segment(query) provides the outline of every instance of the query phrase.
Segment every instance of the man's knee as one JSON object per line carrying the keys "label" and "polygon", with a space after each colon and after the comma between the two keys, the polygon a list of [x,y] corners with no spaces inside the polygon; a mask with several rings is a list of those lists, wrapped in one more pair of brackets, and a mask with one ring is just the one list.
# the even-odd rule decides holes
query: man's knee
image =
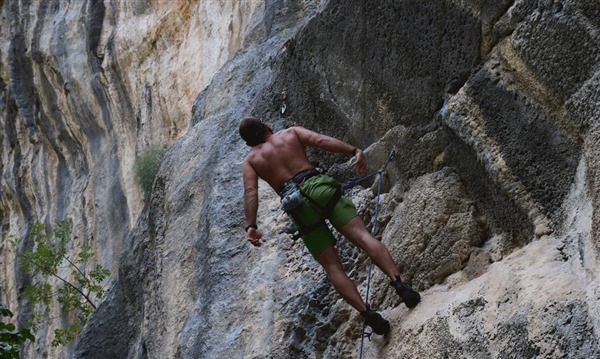
{"label": "man's knee", "polygon": [[342,267],[341,263],[333,245],[328,246],[318,254],[315,258],[319,264],[326,269],[331,268],[336,269],[334,268]]}
{"label": "man's knee", "polygon": [[341,233],[352,241],[357,241],[361,240],[364,236],[369,234],[364,225],[361,218],[357,216],[345,224],[340,230]]}

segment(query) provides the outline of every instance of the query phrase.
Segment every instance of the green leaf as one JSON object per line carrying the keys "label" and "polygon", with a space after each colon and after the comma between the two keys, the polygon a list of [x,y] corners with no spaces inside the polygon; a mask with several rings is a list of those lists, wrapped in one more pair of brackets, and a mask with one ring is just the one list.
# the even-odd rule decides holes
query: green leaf
{"label": "green leaf", "polygon": [[63,220],[59,220],[56,224],[53,232],[56,238],[57,238],[62,241],[66,241],[70,238],[71,230],[70,226],[67,221]]}
{"label": "green leaf", "polygon": [[80,273],[78,271],[74,271],[73,274],[75,278],[75,280],[80,288],[88,288],[90,284],[90,280],[89,280]]}
{"label": "green leaf", "polygon": [[78,256],[79,256],[78,264],[84,263],[85,262],[92,258],[93,258],[93,252],[91,247],[88,243],[84,243],[82,247],[81,251]]}
{"label": "green leaf", "polygon": [[7,325],[6,323],[5,330],[8,331],[12,332],[16,330],[16,328],[14,324],[10,323],[8,323]]}
{"label": "green leaf", "polygon": [[48,309],[44,310],[46,311],[40,312],[34,312],[31,314],[26,326],[31,328],[34,332],[37,332],[42,324],[48,323],[49,313]]}
{"label": "green leaf", "polygon": [[58,294],[57,300],[61,305],[61,310],[65,316],[72,310],[77,309],[81,309],[80,294],[71,286],[66,285],[59,289]]}
{"label": "green leaf", "polygon": [[18,247],[19,239],[15,237],[9,240],[9,242],[13,247],[15,249]]}
{"label": "green leaf", "polygon": [[0,316],[5,317],[12,317],[13,315],[13,313],[7,308],[1,305],[0,306]]}
{"label": "green leaf", "polygon": [[47,235],[44,224],[40,221],[36,221],[33,225],[31,231],[31,236],[33,236],[35,242],[46,242],[47,236]]}
{"label": "green leaf", "polygon": [[23,298],[29,300],[32,304],[41,303],[45,305],[45,306],[49,306],[51,302],[52,298],[52,288],[50,284],[47,283],[43,284],[32,285],[26,286],[23,292]]}
{"label": "green leaf", "polygon": [[11,331],[4,331],[0,332],[0,342],[9,343],[13,343],[15,342],[13,334]]}
{"label": "green leaf", "polygon": [[89,275],[98,282],[102,282],[104,279],[110,275],[110,271],[106,269],[102,266],[98,264],[90,273]]}
{"label": "green leaf", "polygon": [[29,340],[33,342],[35,341],[35,337],[28,328],[24,328],[19,331],[19,333],[20,335],[27,340]]}
{"label": "green leaf", "polygon": [[[28,329],[23,329],[16,331],[15,324],[0,322],[0,359],[7,358],[20,358],[20,347],[26,340],[36,340]],[[4,313],[9,310],[3,306],[0,306],[0,308]]]}
{"label": "green leaf", "polygon": [[62,329],[56,329],[54,333],[55,337],[51,344],[54,347],[64,345],[76,339],[83,327],[80,323],[76,323],[66,327]]}

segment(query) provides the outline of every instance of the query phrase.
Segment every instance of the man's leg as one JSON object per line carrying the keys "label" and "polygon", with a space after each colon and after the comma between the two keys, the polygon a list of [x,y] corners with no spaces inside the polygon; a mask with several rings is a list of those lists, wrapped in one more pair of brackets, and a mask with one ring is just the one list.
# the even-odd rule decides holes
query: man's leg
{"label": "man's leg", "polygon": [[361,218],[359,217],[354,217],[341,228],[340,232],[353,243],[358,247],[365,251],[373,261],[374,264],[378,267],[393,281],[400,277],[400,273],[395,264],[389,252],[383,243],[373,237],[366,229]]}
{"label": "man's leg", "polygon": [[363,312],[367,310],[367,305],[363,300],[355,285],[345,272],[343,268],[334,246],[329,246],[315,258],[319,264],[323,267],[337,292],[341,295],[343,299],[359,312]]}
{"label": "man's leg", "polygon": [[420,295],[409,286],[403,283],[401,279],[400,273],[395,264],[387,248],[378,240],[373,237],[366,229],[360,217],[354,217],[340,229],[341,233],[352,242],[367,253],[370,257],[375,265],[381,269],[391,280],[391,284],[395,289],[397,293],[402,299],[407,307],[412,308],[418,304],[421,299]]}
{"label": "man's leg", "polygon": [[355,285],[345,272],[340,261],[334,246],[329,246],[315,258],[325,270],[337,292],[341,295],[344,300],[361,313],[364,319],[366,324],[370,326],[376,334],[383,335],[388,334],[390,327],[389,322],[383,318],[379,313],[371,310],[363,300]]}

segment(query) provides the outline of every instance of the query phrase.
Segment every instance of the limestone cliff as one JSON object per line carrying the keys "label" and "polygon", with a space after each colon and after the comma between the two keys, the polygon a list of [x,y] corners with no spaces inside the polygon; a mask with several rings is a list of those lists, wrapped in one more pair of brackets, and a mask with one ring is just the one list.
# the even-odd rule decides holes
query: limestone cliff
{"label": "limestone cliff", "polygon": [[[357,358],[361,328],[359,317],[339,297],[304,248],[281,233],[288,221],[278,209],[278,198],[263,182],[260,195],[259,223],[268,239],[259,250],[244,242],[240,164],[247,150],[236,133],[240,118],[251,114],[269,121],[276,130],[297,124],[336,136],[365,149],[371,172],[382,166],[393,147],[399,154],[387,170],[377,233],[415,287],[422,291],[423,302],[411,311],[401,305],[382,274],[376,270],[371,285],[371,304],[391,320],[392,333],[365,343],[364,358],[588,358],[600,356],[600,283],[598,276],[600,172],[600,3],[594,0],[525,0],[361,1],[357,0],[180,2],[58,1],[0,1],[0,74],[1,172],[2,300],[16,309],[23,320],[28,310],[18,297],[25,279],[15,266],[14,251],[6,244],[10,237],[25,236],[33,220],[70,217],[77,234],[73,248],[89,241],[97,251],[97,260],[113,270],[108,292],[77,343],[63,349],[47,349],[45,336],[26,349],[29,357],[120,358]],[[143,206],[130,169],[136,154],[152,143],[170,144],[149,200]],[[366,286],[367,258],[341,238],[338,244],[346,268],[364,291]],[[367,223],[373,218],[374,196],[369,184],[349,192]],[[350,176],[344,158],[311,150],[310,155],[342,180]]]}

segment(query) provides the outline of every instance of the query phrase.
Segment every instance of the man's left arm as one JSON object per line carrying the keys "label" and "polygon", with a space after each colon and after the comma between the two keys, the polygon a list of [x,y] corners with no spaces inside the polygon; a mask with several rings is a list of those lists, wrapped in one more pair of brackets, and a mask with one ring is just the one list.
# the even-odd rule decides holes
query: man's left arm
{"label": "man's left arm", "polygon": [[341,153],[353,156],[354,158],[353,169],[359,174],[364,172],[366,168],[366,158],[362,150],[338,139],[312,131],[306,129],[298,126],[293,128],[296,134],[302,143],[304,145],[319,148],[330,152]]}
{"label": "man's left arm", "polygon": [[260,240],[262,237],[262,232],[258,230],[256,222],[257,222],[258,200],[258,176],[252,166],[247,161],[243,161],[242,165],[244,189],[244,207],[246,222],[246,233],[249,241],[256,246],[260,246]]}

